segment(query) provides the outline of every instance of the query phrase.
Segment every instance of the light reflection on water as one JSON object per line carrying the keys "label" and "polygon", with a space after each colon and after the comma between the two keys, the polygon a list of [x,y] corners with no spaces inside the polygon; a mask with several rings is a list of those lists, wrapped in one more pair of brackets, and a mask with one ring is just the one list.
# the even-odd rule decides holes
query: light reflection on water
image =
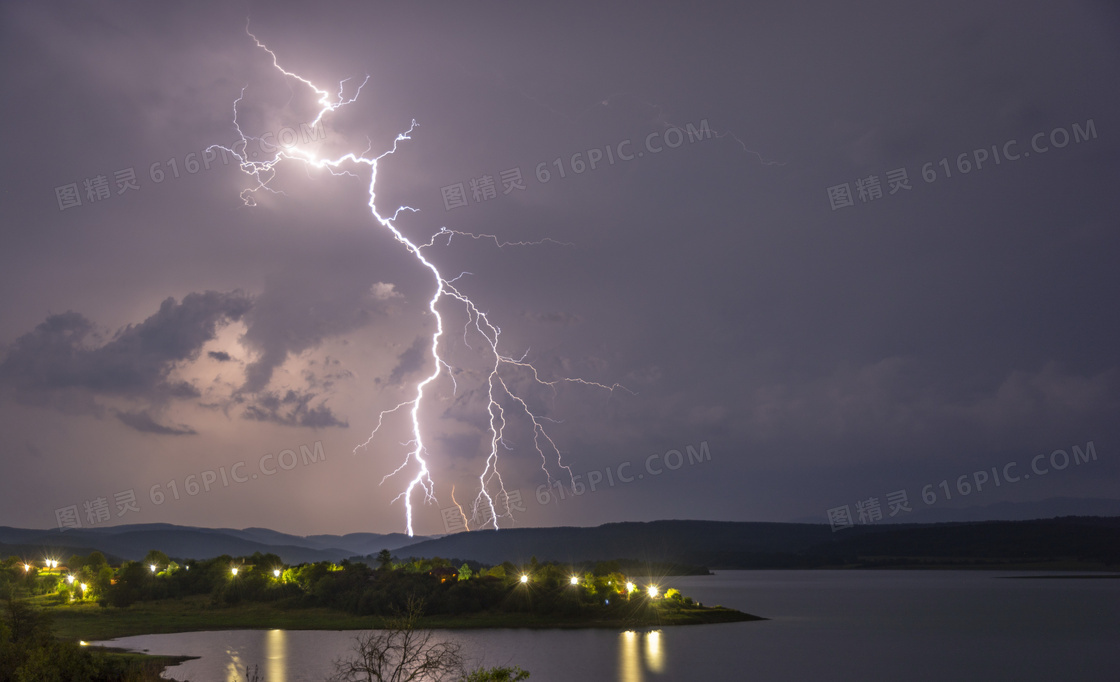
{"label": "light reflection on water", "polygon": [[664,654],[661,644],[661,630],[655,630],[642,633],[632,631],[626,631],[620,634],[619,657],[619,676],[620,682],[644,682],[646,677],[644,673],[648,671],[659,675],[664,669]]}
{"label": "light reflection on water", "polygon": [[642,676],[639,666],[638,653],[638,635],[633,631],[622,632],[619,650],[620,658],[619,664],[620,674],[620,682],[641,682]]}
{"label": "light reflection on water", "polygon": [[647,668],[654,673],[661,673],[664,668],[664,655],[661,646],[661,630],[655,630],[646,633],[645,638],[645,660]]}
{"label": "light reflection on water", "polygon": [[[289,634],[287,630],[273,629],[262,633],[258,631],[242,631],[237,634],[238,645],[224,647],[224,655],[220,664],[223,671],[225,682],[244,682],[254,670],[267,682],[287,682],[289,665]],[[257,641],[258,634],[263,634],[263,640]],[[259,656],[263,661],[254,660]]]}
{"label": "light reflection on water", "polygon": [[266,679],[270,682],[286,682],[286,665],[288,656],[287,645],[287,631],[278,629],[273,629],[268,632],[265,651],[266,663]]}

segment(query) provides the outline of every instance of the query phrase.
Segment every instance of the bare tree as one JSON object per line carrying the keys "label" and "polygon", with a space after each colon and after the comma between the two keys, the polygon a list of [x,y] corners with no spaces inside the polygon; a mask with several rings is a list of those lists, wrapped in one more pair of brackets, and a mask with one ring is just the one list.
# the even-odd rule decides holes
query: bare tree
{"label": "bare tree", "polygon": [[437,640],[431,630],[420,630],[416,627],[422,614],[423,603],[418,597],[409,597],[403,612],[389,622],[388,627],[356,638],[356,657],[335,661],[334,682],[441,682],[445,680],[458,680],[465,673],[461,647],[458,643]]}

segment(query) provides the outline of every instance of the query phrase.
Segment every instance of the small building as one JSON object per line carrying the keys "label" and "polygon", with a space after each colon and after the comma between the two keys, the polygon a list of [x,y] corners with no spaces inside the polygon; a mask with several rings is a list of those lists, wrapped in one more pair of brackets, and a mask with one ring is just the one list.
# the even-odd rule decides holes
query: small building
{"label": "small building", "polygon": [[450,581],[456,581],[458,577],[458,570],[450,567],[437,567],[428,572],[428,575],[439,579],[440,583],[444,583]]}

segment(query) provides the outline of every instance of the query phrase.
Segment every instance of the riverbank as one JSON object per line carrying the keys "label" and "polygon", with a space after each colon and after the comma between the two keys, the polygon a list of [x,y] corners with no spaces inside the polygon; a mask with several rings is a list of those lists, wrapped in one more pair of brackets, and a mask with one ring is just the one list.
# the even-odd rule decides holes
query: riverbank
{"label": "riverbank", "polygon": [[[92,604],[45,606],[46,612],[50,614],[57,637],[72,641],[103,641],[127,636],[211,630],[256,629],[315,630],[357,630],[382,628],[389,622],[385,617],[355,615],[334,609],[293,607],[280,603],[251,603],[225,607],[213,606],[207,596],[139,603],[124,608],[105,608]],[[420,627],[444,629],[507,628],[633,628],[721,623],[760,620],[764,618],[727,608],[695,606],[676,609],[653,609],[621,617],[604,618],[482,611],[478,613],[428,616],[421,619]]]}
{"label": "riverbank", "polygon": [[103,653],[110,660],[133,662],[134,668],[139,670],[140,680],[137,682],[176,682],[175,680],[163,677],[166,671],[186,661],[198,659],[197,656],[154,655],[136,652],[114,647],[97,646],[89,648]]}

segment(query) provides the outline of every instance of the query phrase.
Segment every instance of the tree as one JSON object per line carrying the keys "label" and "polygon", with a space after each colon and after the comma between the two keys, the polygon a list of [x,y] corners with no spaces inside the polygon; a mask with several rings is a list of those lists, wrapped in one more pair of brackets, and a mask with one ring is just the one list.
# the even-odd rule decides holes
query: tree
{"label": "tree", "polygon": [[383,571],[392,569],[392,556],[389,549],[382,549],[377,556],[378,569]]}
{"label": "tree", "polygon": [[24,643],[30,642],[39,643],[51,640],[51,628],[48,616],[32,607],[26,602],[8,597],[5,616],[7,637],[11,642]]}
{"label": "tree", "polygon": [[473,576],[473,572],[468,564],[464,563],[458,570],[458,581],[464,581],[468,580]]}
{"label": "tree", "polygon": [[94,550],[83,563],[83,566],[87,566],[95,571],[99,571],[101,568],[110,565],[102,552]]}
{"label": "tree", "polygon": [[333,682],[405,682],[422,681],[442,682],[521,682],[531,675],[519,667],[479,668],[469,672],[465,670],[459,643],[436,640],[433,631],[416,629],[422,613],[423,603],[418,597],[409,596],[404,610],[388,623],[388,628],[356,638],[356,657],[336,661]]}
{"label": "tree", "polygon": [[146,566],[156,566],[156,571],[165,570],[170,562],[169,558],[164,552],[152,549],[146,554],[142,563]]}
{"label": "tree", "polygon": [[418,597],[409,597],[403,612],[390,621],[386,629],[371,632],[356,639],[356,657],[335,661],[335,675],[332,679],[338,682],[408,682],[422,680],[436,682],[459,679],[463,673],[463,661],[460,644],[436,640],[433,631],[416,629],[424,606]]}

